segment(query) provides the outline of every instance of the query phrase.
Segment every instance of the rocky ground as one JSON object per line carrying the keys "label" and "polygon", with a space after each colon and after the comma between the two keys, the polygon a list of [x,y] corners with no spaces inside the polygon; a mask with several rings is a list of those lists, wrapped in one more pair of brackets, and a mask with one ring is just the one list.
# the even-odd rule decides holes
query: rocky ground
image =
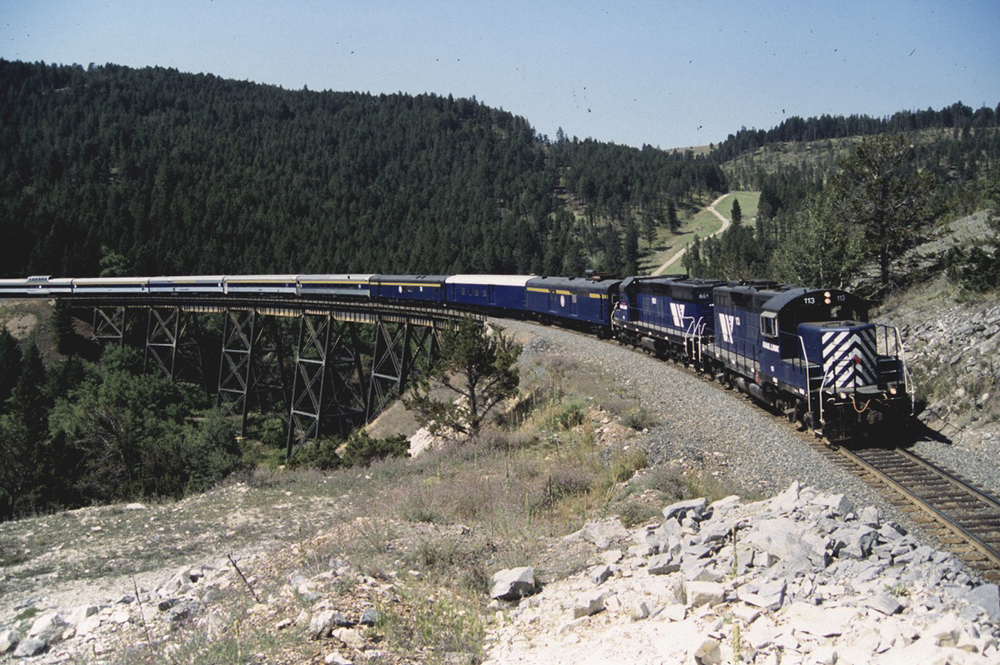
{"label": "rocky ground", "polygon": [[747,504],[732,496],[706,506],[705,499],[677,503],[663,508],[664,519],[628,532],[616,518],[593,522],[566,539],[591,542],[600,561],[584,572],[545,587],[535,596],[529,569],[502,571],[495,576],[494,596],[520,598],[512,609],[497,602],[497,627],[491,635],[490,663],[737,663],[997,663],[1000,613],[998,586],[972,580],[953,556],[935,551],[908,535],[902,526],[882,518],[875,507],[856,509],[844,495],[824,493],[795,484],[771,499]]}
{"label": "rocky ground", "polygon": [[[931,270],[926,277],[908,289],[889,298],[885,305],[873,313],[873,319],[899,327],[916,387],[920,421],[926,426],[914,447],[917,452],[961,473],[978,484],[1000,495],[1000,478],[995,460],[1000,458],[1000,336],[1000,294],[976,294],[965,291],[938,272]],[[904,262],[908,269],[917,270],[940,265],[942,255],[951,245],[966,246],[980,242],[987,230],[984,213],[953,221],[938,231],[938,238],[911,251]]]}

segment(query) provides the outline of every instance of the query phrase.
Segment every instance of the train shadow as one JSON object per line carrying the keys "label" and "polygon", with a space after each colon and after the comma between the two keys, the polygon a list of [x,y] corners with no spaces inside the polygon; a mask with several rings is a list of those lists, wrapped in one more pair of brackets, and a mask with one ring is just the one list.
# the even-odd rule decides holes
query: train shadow
{"label": "train shadow", "polygon": [[952,445],[953,443],[952,439],[940,431],[934,429],[925,423],[918,420],[913,427],[913,439],[910,445],[923,441],[932,441]]}
{"label": "train shadow", "polygon": [[903,426],[888,431],[884,429],[878,432],[852,441],[847,447],[854,449],[867,449],[880,448],[884,449],[909,448],[921,442],[935,442],[947,445],[953,445],[952,439],[942,432],[933,428],[918,418],[919,411]]}

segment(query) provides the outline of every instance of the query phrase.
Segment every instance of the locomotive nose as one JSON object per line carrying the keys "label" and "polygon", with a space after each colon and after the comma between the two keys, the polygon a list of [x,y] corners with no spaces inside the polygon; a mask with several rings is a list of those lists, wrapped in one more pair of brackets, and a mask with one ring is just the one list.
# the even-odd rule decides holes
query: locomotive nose
{"label": "locomotive nose", "polygon": [[822,367],[825,385],[840,391],[849,391],[876,384],[877,351],[874,325],[869,323],[859,323],[855,321],[832,321],[820,323],[804,323],[799,325],[799,332],[807,351],[809,359]]}

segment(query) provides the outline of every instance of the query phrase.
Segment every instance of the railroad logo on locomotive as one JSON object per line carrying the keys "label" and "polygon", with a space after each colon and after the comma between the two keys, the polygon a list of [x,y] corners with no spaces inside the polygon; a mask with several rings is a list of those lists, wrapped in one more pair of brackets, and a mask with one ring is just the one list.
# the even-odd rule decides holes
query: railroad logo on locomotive
{"label": "railroad logo on locomotive", "polygon": [[685,306],[683,303],[671,302],[670,306],[673,323],[676,328],[685,328],[684,322]]}
{"label": "railroad logo on locomotive", "polygon": [[724,342],[731,344],[733,343],[733,334],[735,326],[740,326],[740,318],[734,315],[720,314],[719,319],[722,337]]}

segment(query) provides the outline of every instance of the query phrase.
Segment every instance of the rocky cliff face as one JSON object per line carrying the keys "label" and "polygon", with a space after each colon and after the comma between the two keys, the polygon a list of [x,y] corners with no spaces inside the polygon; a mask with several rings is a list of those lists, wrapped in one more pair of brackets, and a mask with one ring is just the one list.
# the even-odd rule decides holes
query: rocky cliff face
{"label": "rocky cliff face", "polygon": [[910,290],[885,306],[876,316],[878,320],[898,326],[907,350],[907,358],[916,383],[918,399],[926,405],[919,419],[957,444],[979,451],[995,452],[1000,444],[1000,297],[996,294],[971,296],[962,292],[942,276]]}

